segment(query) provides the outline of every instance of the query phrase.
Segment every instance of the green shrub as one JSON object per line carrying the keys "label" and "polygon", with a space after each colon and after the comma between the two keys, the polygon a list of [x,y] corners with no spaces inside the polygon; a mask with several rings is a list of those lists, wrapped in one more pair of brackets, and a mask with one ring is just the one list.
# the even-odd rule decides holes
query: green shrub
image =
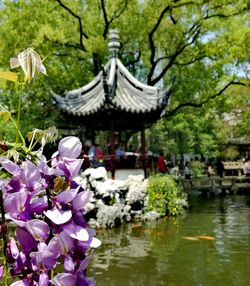
{"label": "green shrub", "polygon": [[149,177],[147,189],[149,201],[148,199],[148,212],[153,210],[157,212],[162,216],[166,215],[170,215],[174,216],[183,213],[185,208],[187,205],[186,195],[183,190],[181,186],[177,184],[175,180],[169,175],[163,175],[159,174]]}
{"label": "green shrub", "polygon": [[192,161],[191,164],[191,171],[192,177],[196,178],[199,177],[204,176],[205,174],[205,164],[203,162],[197,161]]}

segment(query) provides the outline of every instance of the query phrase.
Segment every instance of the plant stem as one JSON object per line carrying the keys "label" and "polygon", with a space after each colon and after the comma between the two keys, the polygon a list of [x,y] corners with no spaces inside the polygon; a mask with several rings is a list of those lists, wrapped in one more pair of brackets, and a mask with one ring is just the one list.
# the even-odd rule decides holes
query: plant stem
{"label": "plant stem", "polygon": [[4,234],[3,239],[2,251],[4,270],[4,286],[8,286],[8,271],[6,259],[6,250],[7,242],[6,237]]}
{"label": "plant stem", "polygon": [[16,131],[16,143],[20,142],[19,141],[20,133],[20,125],[21,109],[21,98],[23,89],[23,85],[21,82],[20,87],[20,89],[18,95],[18,103],[17,116]]}
{"label": "plant stem", "polygon": [[[8,270],[6,258],[7,240],[6,234],[5,231],[3,231],[2,236],[2,253],[4,269],[4,285],[7,286],[8,286]],[[5,224],[5,212],[4,208],[3,197],[2,190],[0,190],[0,204],[1,218],[1,222],[2,228]]]}
{"label": "plant stem", "polygon": [[[16,122],[11,115],[11,114],[5,107],[0,104],[0,108],[5,111],[9,113],[9,118],[13,124],[15,128],[16,132],[16,138],[19,137],[20,137],[24,146],[25,146],[25,141],[22,135]],[[17,144],[17,140],[16,143],[14,144]]]}
{"label": "plant stem", "polygon": [[[46,194],[48,202],[48,209],[51,210],[52,208],[51,196],[49,188],[46,189]],[[52,239],[54,235],[53,232],[53,228],[51,224],[51,221],[49,219],[45,218],[45,220],[48,224],[50,229],[49,240],[51,240]],[[54,276],[54,272],[52,268],[48,273],[50,280],[52,280]],[[51,285],[51,282],[48,284]]]}

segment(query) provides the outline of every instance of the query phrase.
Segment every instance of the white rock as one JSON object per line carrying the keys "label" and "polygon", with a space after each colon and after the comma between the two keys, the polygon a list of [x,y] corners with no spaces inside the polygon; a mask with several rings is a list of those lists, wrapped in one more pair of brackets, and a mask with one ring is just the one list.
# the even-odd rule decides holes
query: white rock
{"label": "white rock", "polygon": [[97,182],[95,187],[96,191],[99,195],[109,194],[110,193],[114,193],[119,191],[118,187],[114,184],[112,180],[109,179],[103,182],[99,182],[99,181]]}
{"label": "white rock", "polygon": [[123,215],[122,210],[122,205],[117,204],[115,205],[110,206],[104,205],[100,206],[97,213],[97,221],[100,225],[102,227],[114,227],[117,219],[121,220]]}
{"label": "white rock", "polygon": [[95,209],[96,206],[95,203],[88,202],[85,206],[84,208],[86,212],[87,213],[92,210]]}
{"label": "white rock", "polygon": [[103,167],[99,167],[95,169],[92,169],[89,179],[90,183],[91,182],[95,180],[106,180],[107,178],[107,172],[105,168]]}
{"label": "white rock", "polygon": [[90,176],[92,173],[94,169],[95,168],[89,168],[85,170],[81,175],[82,178],[85,178],[90,177]]}
{"label": "white rock", "polygon": [[104,205],[103,201],[100,199],[98,199],[96,203],[96,206],[99,208]]}
{"label": "white rock", "polygon": [[147,213],[143,216],[144,221],[145,220],[149,221],[158,220],[156,219],[160,218],[160,214],[155,211],[151,211]]}

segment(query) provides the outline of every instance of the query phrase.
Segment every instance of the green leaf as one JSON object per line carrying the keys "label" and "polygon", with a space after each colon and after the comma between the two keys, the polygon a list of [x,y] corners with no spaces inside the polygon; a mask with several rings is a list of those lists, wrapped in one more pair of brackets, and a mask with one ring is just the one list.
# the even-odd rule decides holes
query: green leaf
{"label": "green leaf", "polygon": [[10,112],[6,111],[0,111],[0,118],[1,116],[6,123],[10,118],[11,117]]}
{"label": "green leaf", "polygon": [[17,73],[13,72],[8,72],[10,71],[4,72],[6,71],[0,71],[0,78],[1,78],[11,81],[16,82],[18,81],[18,77]]}

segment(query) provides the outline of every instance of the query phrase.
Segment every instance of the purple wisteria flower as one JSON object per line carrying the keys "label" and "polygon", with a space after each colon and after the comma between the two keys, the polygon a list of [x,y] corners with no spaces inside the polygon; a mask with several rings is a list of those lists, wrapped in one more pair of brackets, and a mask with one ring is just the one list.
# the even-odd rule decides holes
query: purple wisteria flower
{"label": "purple wisteria flower", "polygon": [[17,239],[21,248],[24,253],[28,253],[32,250],[34,250],[37,248],[37,244],[35,239],[26,229],[21,227],[17,227],[15,232],[16,236]]}
{"label": "purple wisteria flower", "polygon": [[50,252],[48,247],[45,242],[40,242],[38,245],[38,250],[35,252],[31,252],[30,254],[32,265],[33,270],[35,271],[50,270],[56,266],[57,258],[54,254],[55,253]]}
{"label": "purple wisteria flower", "polygon": [[19,177],[20,173],[21,175],[21,170],[19,166],[10,160],[4,157],[1,157],[0,159],[0,163],[5,170],[9,173],[16,177]]}
{"label": "purple wisteria flower", "polygon": [[29,161],[25,161],[22,165],[22,171],[23,169],[22,178],[23,182],[30,192],[35,192],[35,194],[39,194],[41,192],[40,191],[44,190],[47,186],[44,179],[43,179],[41,174],[37,166]]}
{"label": "purple wisteria flower", "polygon": [[92,255],[92,251],[88,256],[86,256],[84,260],[79,264],[76,264],[73,259],[73,258],[69,256],[65,256],[64,263],[64,269],[68,271],[66,272],[57,274],[51,281],[53,285],[58,286],[75,286],[73,285],[80,286],[94,286],[96,282],[92,279],[86,277],[85,271],[88,264]]}
{"label": "purple wisteria flower", "polygon": [[82,145],[78,137],[70,136],[61,140],[59,144],[58,151],[53,154],[52,157],[52,165],[54,168],[54,174],[58,176],[64,175],[67,179],[72,180],[73,177],[77,175],[80,170],[81,166],[83,162],[83,159],[77,159],[81,153],[82,147]]}
{"label": "purple wisteria flower", "polygon": [[60,157],[65,157],[75,159],[81,154],[82,149],[82,145],[79,139],[79,138],[72,136],[68,136],[70,137],[66,137],[59,142],[58,150],[59,156]]}
{"label": "purple wisteria flower", "polygon": [[[29,158],[18,164],[4,157],[0,158],[0,165],[5,172],[9,174],[8,179],[0,179],[0,190],[3,194],[4,208],[10,219],[16,224],[15,237],[11,237],[8,241],[5,255],[10,268],[10,274],[14,277],[20,277],[18,281],[12,281],[11,286],[35,286],[60,285],[92,286],[96,284],[93,279],[86,277],[86,268],[90,260],[92,253],[91,249],[101,246],[100,240],[95,237],[95,231],[89,229],[84,217],[86,204],[92,197],[92,192],[84,190],[73,180],[80,170],[83,160],[78,158],[81,153],[82,145],[77,137],[69,136],[59,142],[58,151],[52,155],[50,166],[45,156],[41,155],[35,161]],[[62,262],[63,271],[56,274],[52,281],[50,275],[51,270],[56,269],[58,262]],[[4,267],[0,265],[0,279],[3,275]]]}

